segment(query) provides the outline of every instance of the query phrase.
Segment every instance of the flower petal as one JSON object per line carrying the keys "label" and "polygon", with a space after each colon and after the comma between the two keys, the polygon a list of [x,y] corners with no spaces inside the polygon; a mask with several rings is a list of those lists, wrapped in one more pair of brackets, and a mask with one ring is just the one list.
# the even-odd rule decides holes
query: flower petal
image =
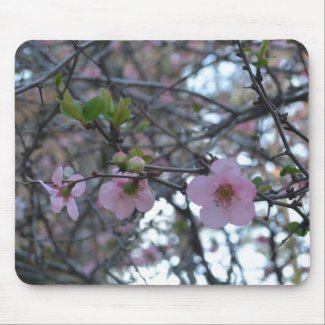
{"label": "flower petal", "polygon": [[151,190],[150,189],[146,189],[146,190],[139,192],[138,195],[137,199],[135,200],[136,208],[141,212],[146,212],[152,209],[153,205],[154,207],[155,200],[154,196]]}
{"label": "flower petal", "polygon": [[50,186],[46,184],[41,180],[38,180],[38,181],[47,192],[51,195],[56,195],[58,192],[58,190],[53,188]]}
{"label": "flower petal", "polygon": [[253,201],[246,202],[235,199],[233,199],[231,206],[227,209],[229,209],[229,215],[228,213],[229,221],[229,222],[235,225],[240,226],[248,225],[253,219],[255,215],[255,207]]}
{"label": "flower petal", "polygon": [[218,229],[223,227],[228,223],[227,210],[224,208],[218,207],[213,203],[211,203],[203,207],[200,211],[200,217],[203,224],[209,227]]}
{"label": "flower petal", "polygon": [[[75,197],[79,197],[85,192],[86,186],[86,182],[79,182],[75,184],[71,191],[72,196]],[[78,174],[74,174],[67,180],[71,181],[75,181],[80,180],[85,178],[82,175]]]}
{"label": "flower petal", "polygon": [[217,175],[221,175],[225,173],[230,173],[234,175],[240,175],[241,171],[238,165],[234,160],[230,159],[220,159],[213,162],[210,168],[213,173]]}
{"label": "flower petal", "polygon": [[55,171],[52,176],[52,180],[54,184],[60,187],[62,187],[63,170],[63,167],[61,166],[59,166]]}
{"label": "flower petal", "polygon": [[117,203],[116,208],[114,212],[117,218],[121,220],[130,217],[133,212],[135,208],[135,204],[134,200],[130,198],[125,198],[127,199],[120,199]]}
{"label": "flower petal", "polygon": [[246,201],[252,201],[254,198],[256,194],[256,187],[252,182],[252,181],[242,176],[239,176],[238,178],[237,176],[234,184],[234,188],[235,192],[239,194],[240,199]]}
{"label": "flower petal", "polygon": [[75,221],[79,218],[79,213],[78,208],[76,202],[74,198],[70,197],[66,203],[67,209],[67,211],[70,217]]}
{"label": "flower petal", "polygon": [[113,212],[115,211],[117,203],[121,199],[120,197],[120,193],[123,189],[119,188],[115,182],[106,182],[108,183],[105,183],[100,187],[99,192],[98,199],[100,203],[104,208]]}
{"label": "flower petal", "polygon": [[187,187],[186,192],[188,197],[195,203],[199,205],[205,205],[212,201],[213,199],[212,195],[216,189],[214,180],[215,182],[215,177],[211,176],[196,176]]}
{"label": "flower petal", "polygon": [[64,205],[64,201],[62,196],[54,196],[54,195],[50,197],[51,207],[52,211],[55,213],[59,213],[62,209]]}
{"label": "flower petal", "polygon": [[99,201],[102,206],[107,209],[113,212],[115,212],[117,203],[121,199],[119,195],[122,190],[123,189],[119,188],[115,182],[111,181],[111,182],[104,183],[100,188],[99,193]]}

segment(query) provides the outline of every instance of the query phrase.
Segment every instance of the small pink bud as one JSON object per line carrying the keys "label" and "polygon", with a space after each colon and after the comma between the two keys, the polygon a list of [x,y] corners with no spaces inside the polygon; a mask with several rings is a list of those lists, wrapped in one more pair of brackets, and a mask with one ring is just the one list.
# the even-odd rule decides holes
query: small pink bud
{"label": "small pink bud", "polygon": [[130,159],[127,164],[127,171],[132,172],[140,173],[143,172],[145,164],[145,161],[141,158],[137,156]]}
{"label": "small pink bud", "polygon": [[114,163],[115,164],[120,168],[122,169],[125,168],[127,161],[127,155],[121,151],[120,151],[116,153],[115,153],[112,159]]}

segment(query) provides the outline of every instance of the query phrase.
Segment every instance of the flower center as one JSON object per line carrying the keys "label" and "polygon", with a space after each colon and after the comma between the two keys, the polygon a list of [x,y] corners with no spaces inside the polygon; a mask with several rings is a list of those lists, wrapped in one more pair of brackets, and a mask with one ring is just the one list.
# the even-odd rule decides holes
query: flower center
{"label": "flower center", "polygon": [[133,196],[137,194],[138,188],[138,182],[136,181],[130,181],[132,182],[128,182],[123,185],[123,194],[129,196]]}
{"label": "flower center", "polygon": [[214,199],[216,203],[217,206],[226,207],[230,206],[232,201],[232,197],[236,195],[235,194],[233,190],[232,185],[228,184],[224,185],[221,185],[219,186],[214,194]]}
{"label": "flower center", "polygon": [[72,188],[71,186],[65,186],[67,187],[63,187],[60,192],[63,198],[68,198],[71,192]]}

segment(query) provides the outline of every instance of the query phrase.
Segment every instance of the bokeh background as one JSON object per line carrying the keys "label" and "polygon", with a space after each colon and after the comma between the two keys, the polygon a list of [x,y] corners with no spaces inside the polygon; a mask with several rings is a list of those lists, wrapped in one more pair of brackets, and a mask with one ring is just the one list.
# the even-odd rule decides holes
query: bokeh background
{"label": "bokeh background", "polygon": [[[233,41],[116,41],[92,42],[83,51],[79,48],[86,42],[66,41],[30,41],[19,47],[16,57],[16,272],[23,281],[34,284],[220,284],[299,284],[308,276],[310,262],[309,247],[309,232],[301,236],[291,233],[289,223],[303,221],[294,209],[269,204],[267,200],[258,199],[255,203],[256,215],[252,223],[244,228],[228,225],[223,229],[217,230],[202,226],[199,217],[199,208],[178,191],[164,185],[150,182],[156,196],[155,207],[145,215],[136,212],[131,218],[122,222],[100,207],[98,200],[98,189],[104,180],[96,179],[87,182],[87,194],[77,200],[80,213],[78,222],[72,221],[64,210],[58,215],[51,212],[48,195],[38,183],[24,184],[38,179],[49,180],[55,168],[63,164],[66,178],[77,172],[89,177],[94,172],[108,172],[114,150],[100,133],[60,114],[55,83],[55,77],[59,72],[73,97],[83,102],[99,94],[100,88],[108,89],[116,102],[125,93],[143,108],[152,120],[143,115],[134,104],[131,119],[122,129],[123,147],[126,151],[136,146],[154,157],[152,164],[161,166],[192,167],[199,165],[199,160],[191,152],[200,156],[236,159],[246,177],[253,179],[259,176],[274,191],[265,195],[283,195],[281,202],[291,203],[289,188],[297,190],[306,188],[307,180],[298,174],[280,176],[284,167],[292,161],[286,156],[273,157],[283,152],[283,146],[272,117],[264,106],[256,101],[256,93],[250,88],[251,82]],[[261,68],[263,83],[268,95],[299,133],[308,136],[308,78],[307,53],[303,46],[295,41],[275,40],[268,44],[267,64]],[[308,142],[294,132],[284,131],[296,158],[308,169]],[[194,174],[164,172],[160,177],[179,185],[189,182]],[[262,41],[244,41],[243,45],[250,61],[254,63]],[[304,190],[299,199],[302,211],[308,216],[308,192]],[[101,120],[104,130],[109,130],[107,121]],[[43,81],[28,88],[36,80]]]}

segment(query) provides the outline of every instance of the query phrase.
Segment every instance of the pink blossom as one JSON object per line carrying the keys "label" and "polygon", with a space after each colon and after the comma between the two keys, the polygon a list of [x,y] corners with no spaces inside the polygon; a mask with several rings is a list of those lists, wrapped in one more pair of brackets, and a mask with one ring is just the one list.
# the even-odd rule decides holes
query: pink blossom
{"label": "pink blossom", "polygon": [[200,213],[201,221],[207,226],[213,228],[220,228],[229,223],[240,226],[249,224],[254,217],[255,213],[253,200],[256,194],[256,189],[253,183],[249,180],[241,175],[240,169],[236,162],[230,159],[222,159],[214,161],[211,167],[211,175],[207,176],[196,176],[187,188],[187,196],[195,203],[202,206]]}
{"label": "pink blossom", "polygon": [[76,174],[72,175],[68,180],[68,182],[62,183],[63,175],[63,167],[59,166],[55,171],[52,177],[53,187],[46,184],[41,180],[38,181],[50,195],[51,208],[54,213],[59,213],[65,205],[67,207],[67,211],[70,217],[75,221],[78,219],[79,215],[78,207],[77,207],[75,199],[76,197],[80,197],[84,192],[86,187],[86,182],[79,182],[73,185],[72,182],[77,181],[84,179],[83,175]]}
{"label": "pink blossom", "polygon": [[[146,212],[152,209],[155,201],[153,193],[146,180],[137,180],[125,178],[113,178],[113,180],[102,185],[99,192],[99,201],[102,206],[116,215],[117,218],[121,220],[130,217],[135,208],[141,212]],[[134,176],[137,174],[125,173],[123,174],[119,173],[118,174],[129,176]]]}

